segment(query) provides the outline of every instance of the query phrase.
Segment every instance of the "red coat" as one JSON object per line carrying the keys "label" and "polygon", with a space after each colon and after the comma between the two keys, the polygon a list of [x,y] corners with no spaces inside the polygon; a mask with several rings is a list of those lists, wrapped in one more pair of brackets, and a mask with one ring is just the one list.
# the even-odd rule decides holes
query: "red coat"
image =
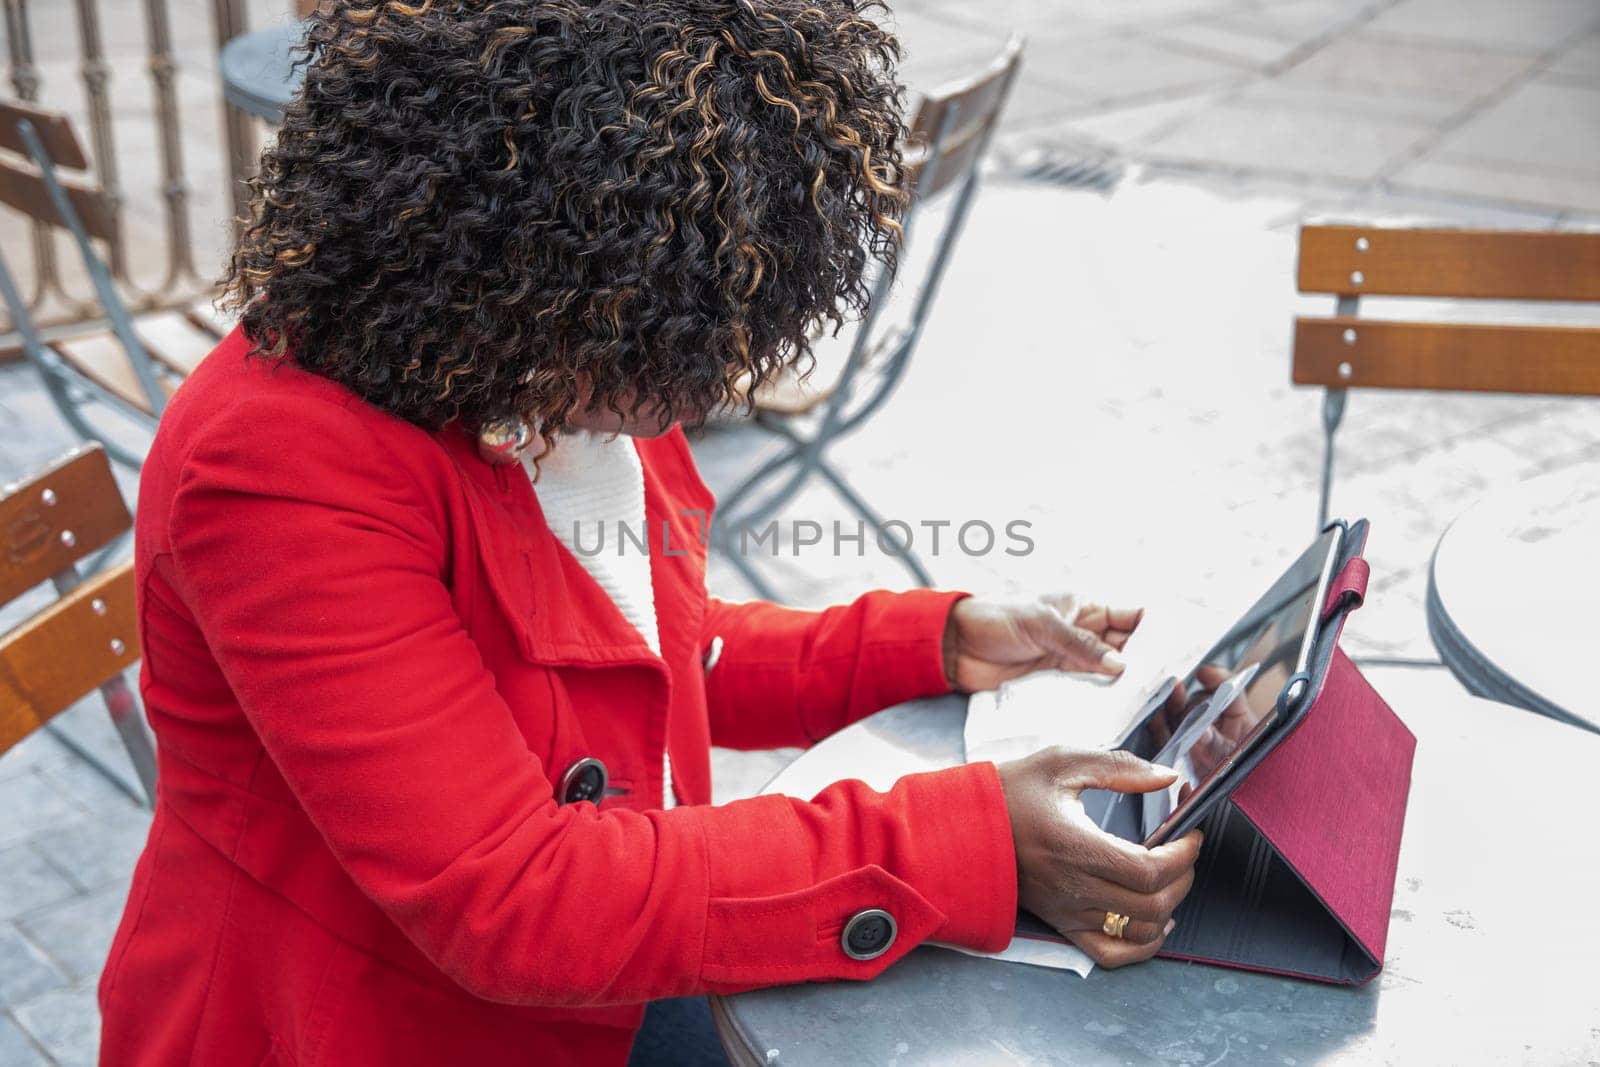
{"label": "red coat", "polygon": [[[422,431],[297,368],[250,360],[236,331],[175,395],[144,469],[136,527],[144,696],[159,744],[161,789],[153,824],[100,985],[104,1064],[622,1064],[648,998],[824,979],[873,977],[925,938],[993,949],[1007,942],[1015,911],[1015,862],[998,774],[989,763],[907,778],[885,795],[846,781],[805,802],[770,796],[710,807],[708,747],[806,745],[885,705],[944,690],[939,639],[953,593],[868,594],[848,606],[815,613],[707,598],[698,515],[712,506],[681,432],[639,442],[653,540],[653,579],[662,653],[658,658],[548,528],[524,472],[483,464],[466,434]],[[840,931],[854,914],[875,907],[893,915],[899,934],[886,954],[865,963],[845,954]],[[554,783],[582,757],[602,759],[618,795],[559,805]],[[664,745],[670,750],[678,808],[660,811]],[[707,672],[702,660],[716,636],[723,649]]]}

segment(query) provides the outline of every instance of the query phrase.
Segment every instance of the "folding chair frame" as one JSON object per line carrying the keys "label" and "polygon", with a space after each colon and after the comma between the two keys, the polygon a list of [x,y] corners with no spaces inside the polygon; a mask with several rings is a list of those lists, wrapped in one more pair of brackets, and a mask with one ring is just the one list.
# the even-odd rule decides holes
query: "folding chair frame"
{"label": "folding chair frame", "polygon": [[[765,522],[817,475],[885,542],[885,521],[828,459],[826,451],[860,426],[883,406],[902,380],[975,197],[981,164],[1020,64],[1021,39],[1012,38],[1001,58],[1010,67],[959,189],[924,282],[913,306],[908,328],[874,345],[877,322],[894,279],[888,270],[881,271],[874,285],[867,316],[860,324],[834,390],[823,403],[820,415],[791,416],[757,409],[752,420],[755,425],[786,442],[783,450],[753,471],[719,500],[720,521],[725,529],[751,528]],[[958,102],[945,109],[918,179],[918,186],[934,188],[947,140],[964,116]],[[777,599],[776,591],[742,550],[727,550],[723,554],[762,599]],[[920,586],[932,586],[933,577],[909,545],[902,545],[896,557]],[[855,390],[869,356],[881,353],[882,369],[878,380],[862,401]],[[902,245],[909,241],[913,222],[924,204],[915,193],[903,225]],[[815,427],[809,433],[798,424],[814,418]]]}
{"label": "folding chair frame", "polygon": [[132,370],[151,409],[149,414],[72,369],[43,342],[4,255],[0,253],[0,290],[20,336],[25,355],[40,372],[49,395],[68,424],[85,439],[99,441],[111,457],[131,468],[141,468],[144,457],[106,439],[104,433],[92,427],[79,411],[85,400],[73,395],[75,389],[154,430],[167,399],[151,360],[134,331],[132,320],[115,287],[109,269],[96,253],[85,227],[58,178],[53,161],[31,120],[19,117],[16,129],[47,191],[59,220],[73,237],[114,336],[127,353]]}

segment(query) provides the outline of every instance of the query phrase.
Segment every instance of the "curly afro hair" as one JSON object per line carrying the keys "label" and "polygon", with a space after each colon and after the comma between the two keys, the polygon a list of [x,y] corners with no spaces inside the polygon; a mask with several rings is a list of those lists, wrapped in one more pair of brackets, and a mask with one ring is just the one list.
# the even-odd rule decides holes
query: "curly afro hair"
{"label": "curly afro hair", "polygon": [[904,90],[895,77],[898,41],[874,22],[875,0],[339,0],[307,22],[305,83],[266,152],[225,282],[227,305],[243,309],[243,326],[260,354],[291,358],[404,419],[433,429],[456,420],[470,429],[506,414],[534,418],[549,431],[568,427],[584,376],[594,406],[626,415],[647,404],[667,420],[693,422],[808,356],[811,338],[864,312],[874,262],[893,270],[905,197],[900,185]]}

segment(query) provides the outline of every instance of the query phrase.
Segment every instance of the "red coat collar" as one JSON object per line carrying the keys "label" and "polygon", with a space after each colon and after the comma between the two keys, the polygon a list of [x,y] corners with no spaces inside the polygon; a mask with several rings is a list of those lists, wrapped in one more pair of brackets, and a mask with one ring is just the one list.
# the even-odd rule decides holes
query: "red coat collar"
{"label": "red coat collar", "polygon": [[686,641],[697,646],[704,609],[705,532],[709,525],[711,500],[689,466],[687,445],[678,429],[656,440],[634,440],[644,469],[646,519],[650,538],[652,580],[662,656],[657,658],[601,586],[549,528],[532,485],[518,465],[492,466],[478,456],[475,438],[459,429],[447,428],[435,435],[461,472],[490,584],[516,631],[523,656],[531,662],[554,666],[644,666],[662,670],[684,652]]}

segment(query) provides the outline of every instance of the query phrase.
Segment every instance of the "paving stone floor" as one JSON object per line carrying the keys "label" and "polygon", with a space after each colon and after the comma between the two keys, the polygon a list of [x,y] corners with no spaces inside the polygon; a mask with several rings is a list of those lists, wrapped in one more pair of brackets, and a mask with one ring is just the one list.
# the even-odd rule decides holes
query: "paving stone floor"
{"label": "paving stone floor", "polygon": [[[1236,596],[1269,575],[1313,529],[1320,450],[1319,395],[1287,382],[1291,316],[1331,312],[1331,300],[1297,297],[1292,284],[1296,224],[1305,218],[1550,228],[1595,226],[1600,218],[1600,11],[1588,0],[1072,0],[915,1],[898,7],[912,83],[926,85],[980,63],[1013,25],[1030,33],[1029,58],[985,185],[907,381],[880,415],[836,450],[835,461],[885,514],[911,523],[1027,520],[1036,549],[1023,558],[946,549],[928,562],[939,583],[1018,597],[1057,587],[1148,603]],[[98,1033],[92,992],[149,816],[78,754],[126,768],[101,706],[89,699],[0,760],[0,1065],[93,1063]],[[1374,657],[1431,660],[1422,607],[1429,553],[1451,518],[1487,492],[1548,471],[1578,467],[1600,473],[1600,400],[1356,393],[1341,432],[1333,511],[1373,519],[1371,596],[1346,633],[1353,652]],[[73,443],[27,367],[0,366],[0,480],[19,476]],[[821,605],[875,585],[902,587],[906,576],[880,554],[834,556],[823,546],[765,564],[787,601]],[[696,437],[696,451],[713,488],[728,489],[766,446],[750,427],[715,427]],[[1516,321],[1600,322],[1594,311],[1569,306],[1476,308],[1369,300],[1362,313],[1415,316],[1480,314]],[[76,78],[65,4],[31,7],[47,80]],[[751,793],[790,755],[717,752],[718,799]],[[1069,189],[1015,175],[1089,157],[1123,177],[1111,193]],[[185,23],[186,100],[213,96],[206,36]],[[197,183],[219,177],[213,105],[186,142]],[[221,187],[193,199],[204,263],[220,256]],[[816,487],[785,508],[782,519],[851,520],[828,492]],[[115,76],[138,85],[137,42],[117,38]],[[747,595],[731,567],[713,565],[714,591]],[[138,18],[133,0],[107,0],[106,20]],[[117,127],[137,149],[141,128],[132,103]],[[0,617],[7,624],[48,599],[39,592]],[[154,197],[129,166],[128,195]],[[0,226],[10,256],[17,233]]]}

